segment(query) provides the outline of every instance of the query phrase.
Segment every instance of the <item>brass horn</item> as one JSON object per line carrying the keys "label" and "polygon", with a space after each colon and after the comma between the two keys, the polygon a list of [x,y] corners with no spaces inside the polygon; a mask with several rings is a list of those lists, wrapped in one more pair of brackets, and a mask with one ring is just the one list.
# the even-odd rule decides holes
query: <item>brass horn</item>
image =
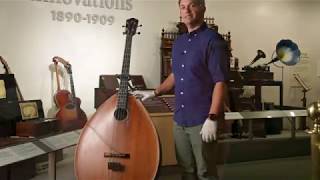
{"label": "brass horn", "polygon": [[255,58],[253,59],[249,65],[250,66],[260,59],[261,58],[265,58],[266,57],[265,53],[261,50],[259,50],[261,49],[257,50],[257,54]]}

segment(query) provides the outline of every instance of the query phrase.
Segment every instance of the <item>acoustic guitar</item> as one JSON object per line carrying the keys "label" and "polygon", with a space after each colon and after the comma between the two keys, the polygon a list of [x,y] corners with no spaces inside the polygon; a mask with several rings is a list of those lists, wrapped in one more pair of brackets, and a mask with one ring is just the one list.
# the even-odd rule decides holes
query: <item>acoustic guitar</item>
{"label": "acoustic guitar", "polygon": [[155,178],[159,162],[159,144],[157,134],[149,115],[143,106],[141,102],[134,97],[128,94],[128,85],[131,47],[133,34],[135,36],[138,23],[137,19],[131,18],[126,21],[126,40],[122,70],[120,77],[120,86],[118,92],[103,103],[85,126],[80,136],[80,139],[76,150],[75,161],[75,173],[78,180],[151,180]]}
{"label": "acoustic guitar", "polygon": [[72,69],[71,64],[63,59],[63,58],[57,56],[53,58],[53,59],[54,64],[55,62],[56,72],[58,72],[58,62],[62,63],[66,69],[69,75],[70,81],[71,93],[67,90],[61,90],[60,85],[60,83],[58,73],[56,73],[57,81],[57,92],[54,97],[56,105],[57,105],[59,109],[56,115],[56,117],[60,122],[60,126],[62,130],[67,131],[82,128],[86,122],[87,121],[87,117],[85,113],[80,107],[81,101],[75,94],[74,81],[73,82]]}

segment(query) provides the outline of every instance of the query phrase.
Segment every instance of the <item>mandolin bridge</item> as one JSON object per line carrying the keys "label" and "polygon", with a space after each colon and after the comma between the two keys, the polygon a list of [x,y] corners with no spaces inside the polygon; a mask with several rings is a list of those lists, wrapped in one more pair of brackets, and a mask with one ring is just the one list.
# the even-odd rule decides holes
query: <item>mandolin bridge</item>
{"label": "mandolin bridge", "polygon": [[[112,170],[113,171],[123,172],[125,170],[125,166],[122,164],[118,162],[108,162],[108,169]],[[126,159],[130,159],[130,154],[128,153],[104,153],[104,157],[107,158],[113,158]]]}
{"label": "mandolin bridge", "polygon": [[130,154],[128,153],[104,153],[104,157],[107,158],[119,158],[126,159],[130,159]]}

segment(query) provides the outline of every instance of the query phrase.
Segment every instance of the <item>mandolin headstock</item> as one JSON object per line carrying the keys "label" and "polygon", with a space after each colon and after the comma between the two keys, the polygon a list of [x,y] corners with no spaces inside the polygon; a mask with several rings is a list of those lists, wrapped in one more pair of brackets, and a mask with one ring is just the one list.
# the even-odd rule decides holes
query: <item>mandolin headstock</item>
{"label": "mandolin headstock", "polygon": [[[125,34],[129,36],[133,36],[138,33],[136,31],[137,29],[137,27],[141,27],[143,25],[138,25],[138,19],[132,18],[128,19],[127,18],[126,25],[127,26],[122,26],[126,28],[124,34]],[[139,31],[138,34],[140,34]]]}

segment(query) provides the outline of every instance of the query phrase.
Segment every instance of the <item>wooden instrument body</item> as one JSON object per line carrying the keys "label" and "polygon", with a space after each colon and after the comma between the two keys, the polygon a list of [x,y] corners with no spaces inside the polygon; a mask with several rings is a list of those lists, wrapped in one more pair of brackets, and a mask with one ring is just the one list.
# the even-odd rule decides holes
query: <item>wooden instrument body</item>
{"label": "wooden instrument body", "polygon": [[[116,120],[114,116],[114,112],[116,109],[117,99],[117,95],[114,95],[103,103],[87,124],[85,126],[80,137],[79,143],[77,147],[75,159],[75,168],[77,180],[151,180],[155,178],[159,161],[159,145],[157,133],[147,112],[141,103],[131,96],[128,97],[128,115],[127,119],[120,121]],[[114,162],[122,164],[125,170],[121,172],[108,169],[108,162]],[[130,153],[130,158],[107,158],[104,155],[110,153]]]}
{"label": "wooden instrument body", "polygon": [[59,108],[64,106],[70,102],[71,93],[67,90],[58,90],[54,97],[55,103]]}
{"label": "wooden instrument body", "polygon": [[82,128],[85,124],[87,121],[87,117],[85,113],[80,107],[81,100],[78,98],[74,98],[74,100],[72,101],[70,101],[59,107],[59,111],[57,112],[56,117],[60,122],[60,127],[65,131]]}

